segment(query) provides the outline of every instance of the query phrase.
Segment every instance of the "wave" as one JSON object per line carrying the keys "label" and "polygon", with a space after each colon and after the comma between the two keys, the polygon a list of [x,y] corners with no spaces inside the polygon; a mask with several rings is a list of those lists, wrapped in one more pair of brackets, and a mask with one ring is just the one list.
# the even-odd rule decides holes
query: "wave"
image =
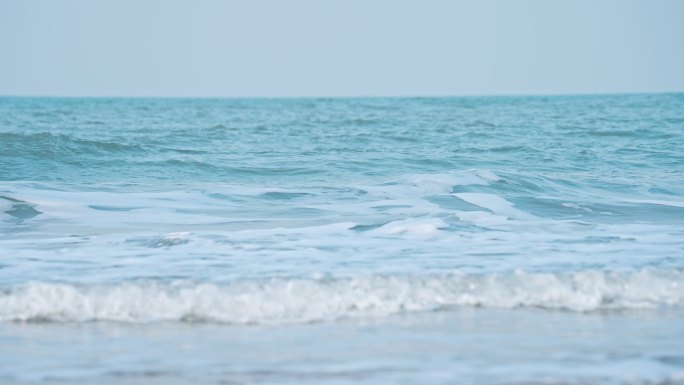
{"label": "wave", "polygon": [[63,134],[55,134],[47,132],[29,134],[25,134],[6,132],[0,132],[0,143],[9,151],[15,151],[18,156],[29,154],[43,158],[67,155],[98,154],[109,154],[137,152],[146,152],[147,150],[142,146],[134,144],[125,144],[113,142],[81,139]]}
{"label": "wave", "polygon": [[622,310],[684,305],[684,271],[644,269],[632,272],[607,272],[591,270],[567,273],[533,273],[519,272],[483,275],[458,273],[439,275],[407,276],[366,276],[350,278],[317,277],[313,278],[250,280],[219,284],[182,281],[166,282],[132,282],[104,285],[85,285],[50,283],[32,283],[0,291],[0,321],[24,322],[29,321],[67,322],[73,323],[99,321],[142,323],[165,321],[194,322],[212,322],[234,324],[270,324],[319,322],[359,316],[383,316],[409,311],[431,311],[458,306],[515,308],[530,307],[586,312],[605,310]]}
{"label": "wave", "polygon": [[116,141],[106,141],[78,138],[70,135],[45,132],[27,134],[23,133],[0,132],[0,142],[5,149],[14,153],[18,156],[32,155],[42,158],[53,158],[57,160],[61,157],[66,156],[91,155],[123,155],[130,154],[134,155],[145,154],[168,153],[186,155],[207,154],[206,150],[197,150],[181,147],[177,148],[161,146],[156,144],[144,144],[124,143]]}

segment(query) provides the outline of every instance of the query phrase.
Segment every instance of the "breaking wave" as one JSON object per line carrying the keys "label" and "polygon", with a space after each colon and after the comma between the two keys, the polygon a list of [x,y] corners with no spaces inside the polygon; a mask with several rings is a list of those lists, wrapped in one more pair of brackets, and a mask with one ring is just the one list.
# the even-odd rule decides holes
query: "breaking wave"
{"label": "breaking wave", "polygon": [[165,282],[132,282],[108,285],[83,285],[48,283],[32,283],[0,291],[0,321],[92,322],[103,321],[142,323],[165,321],[226,323],[231,324],[270,324],[319,322],[359,316],[382,316],[409,311],[430,311],[461,306],[514,308],[519,307],[532,307],[583,312],[684,306],[684,271],[644,269],[636,272],[605,272],[592,270],[561,273],[532,273],[522,272],[483,275],[458,273],[442,275],[412,276],[363,276],[351,278],[311,278],[250,280],[220,284],[183,281]]}

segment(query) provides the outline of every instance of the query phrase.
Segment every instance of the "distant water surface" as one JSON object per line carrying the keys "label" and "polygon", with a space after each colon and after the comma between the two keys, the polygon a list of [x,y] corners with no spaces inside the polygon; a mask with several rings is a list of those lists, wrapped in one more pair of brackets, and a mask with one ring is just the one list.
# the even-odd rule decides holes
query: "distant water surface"
{"label": "distant water surface", "polygon": [[527,384],[684,384],[684,184],[684,94],[639,95],[543,97],[298,99],[186,99],[0,98],[0,382],[10,384],[119,383],[152,384],[218,383]]}

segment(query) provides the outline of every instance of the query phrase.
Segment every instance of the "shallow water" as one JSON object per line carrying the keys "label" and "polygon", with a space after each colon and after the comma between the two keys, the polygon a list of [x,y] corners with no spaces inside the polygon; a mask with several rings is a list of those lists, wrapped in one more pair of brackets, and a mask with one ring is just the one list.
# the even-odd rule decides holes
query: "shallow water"
{"label": "shallow water", "polygon": [[0,329],[0,337],[13,343],[0,346],[1,354],[14,375],[11,384],[64,382],[117,384],[124,383],[180,384],[203,383],[239,384],[244,383],[358,383],[381,384],[406,383],[450,384],[549,383],[658,383],[667,378],[673,383],[683,380],[680,374],[684,364],[680,340],[671,337],[684,334],[681,312],[661,311],[582,314],[533,309],[460,308],[456,310],[425,313],[408,313],[382,318],[357,318],[334,322],[299,325],[272,325],[230,326],[207,323],[120,324],[116,323],[52,324],[9,324]]}
{"label": "shallow water", "polygon": [[684,314],[684,94],[606,96],[352,99],[108,99],[0,98],[0,357],[0,380],[12,383],[114,382],[335,383],[660,383],[684,380]]}

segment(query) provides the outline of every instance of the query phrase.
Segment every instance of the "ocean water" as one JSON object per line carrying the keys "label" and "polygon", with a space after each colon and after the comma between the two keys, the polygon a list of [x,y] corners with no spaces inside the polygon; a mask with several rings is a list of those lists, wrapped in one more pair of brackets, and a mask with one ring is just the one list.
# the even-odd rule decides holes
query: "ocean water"
{"label": "ocean water", "polygon": [[684,384],[684,94],[641,95],[447,98],[235,99],[0,98],[0,384],[306,384]]}

